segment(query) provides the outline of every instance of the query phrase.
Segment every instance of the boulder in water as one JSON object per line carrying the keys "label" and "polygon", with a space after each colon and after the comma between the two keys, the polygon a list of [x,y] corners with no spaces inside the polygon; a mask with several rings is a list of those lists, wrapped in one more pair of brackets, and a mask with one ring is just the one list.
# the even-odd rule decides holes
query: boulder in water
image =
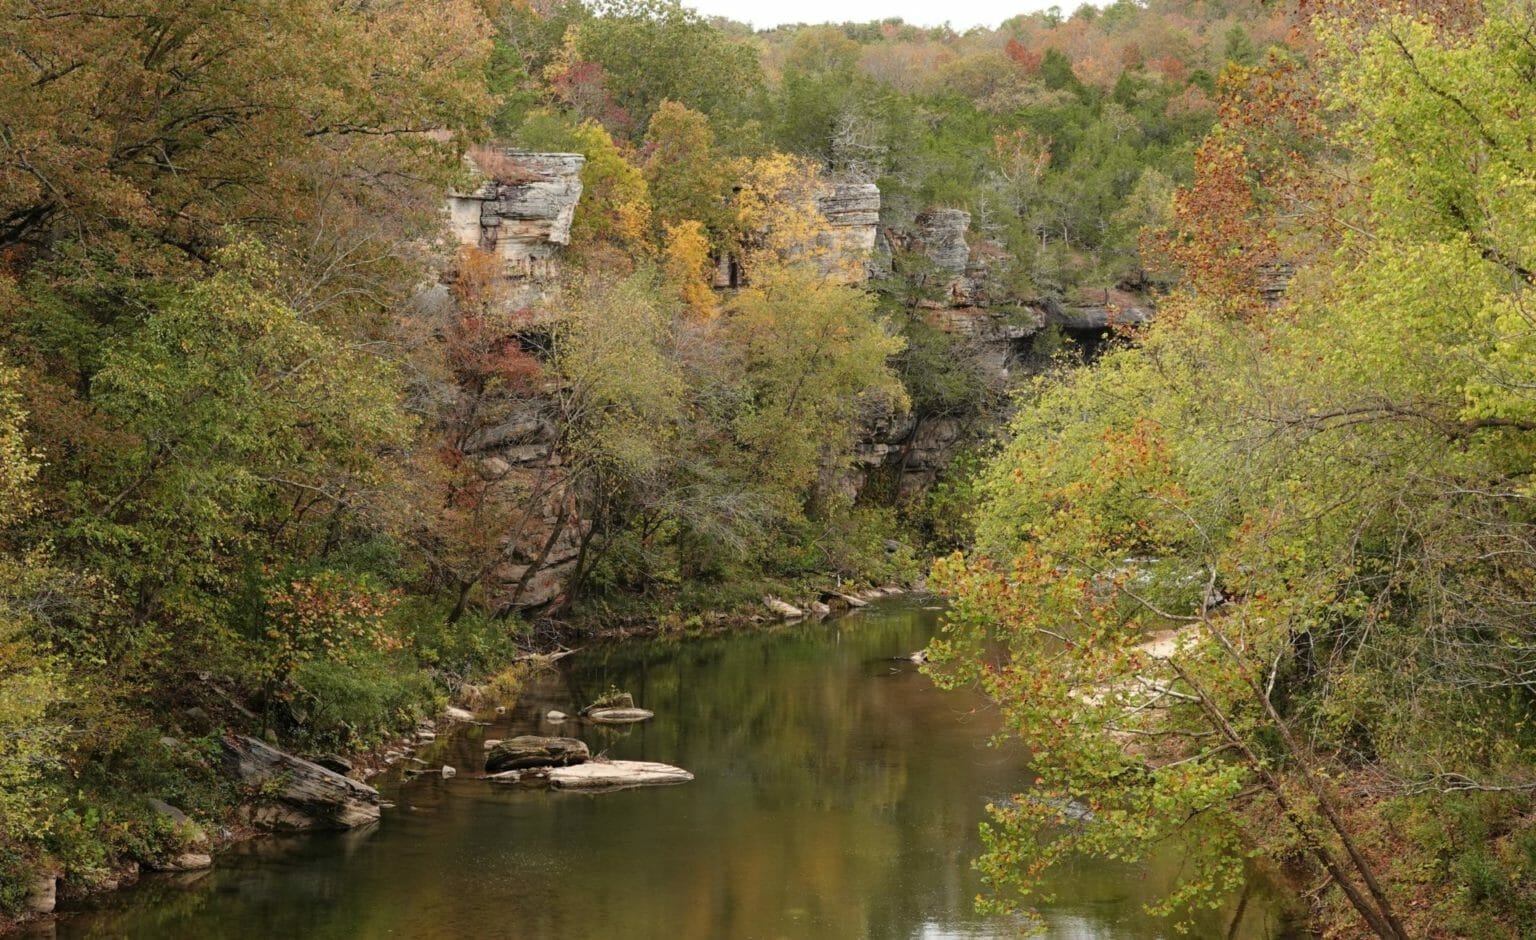
{"label": "boulder in water", "polygon": [[208,853],[186,852],[164,861],[150,863],[150,867],[157,871],[166,872],[179,872],[198,871],[212,867],[213,861]]}
{"label": "boulder in water", "polygon": [[804,612],[798,608],[772,596],[764,596],[763,601],[764,605],[774,613],[784,619],[800,619],[804,617]]}
{"label": "boulder in water", "polygon": [[485,769],[488,774],[528,768],[562,766],[583,763],[589,759],[590,753],[585,743],[573,738],[525,735],[502,741],[492,748],[486,758]]}

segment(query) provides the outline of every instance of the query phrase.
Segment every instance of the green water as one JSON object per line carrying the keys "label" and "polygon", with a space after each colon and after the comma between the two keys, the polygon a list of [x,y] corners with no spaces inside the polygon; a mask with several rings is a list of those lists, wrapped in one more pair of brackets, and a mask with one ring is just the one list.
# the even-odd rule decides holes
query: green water
{"label": "green water", "polygon": [[[398,804],[368,831],[256,840],[219,857],[212,872],[153,877],[62,918],[50,929],[60,937],[249,938],[698,938],[974,938],[1018,936],[1018,922],[975,915],[971,901],[981,887],[969,863],[978,852],[984,804],[1025,787],[1027,755],[1020,746],[988,747],[997,717],[977,696],[937,691],[910,663],[891,659],[921,648],[935,628],[936,613],[908,601],[884,603],[840,621],[718,639],[642,643],[584,650],[530,688],[518,705],[495,725],[452,736],[419,753],[429,763],[455,765],[460,776],[380,781],[384,797]],[[612,684],[629,691],[656,719],[620,730],[568,722],[559,729],[616,758],[671,762],[693,771],[697,780],[682,786],[591,795],[505,789],[477,779],[484,738],[557,730],[539,717],[552,708],[571,713]],[[1082,866],[1059,877],[1045,936],[1064,938],[1147,938],[1173,935],[1165,923],[1140,912],[1176,875],[1178,859],[1143,867]],[[1290,937],[1269,883],[1256,881],[1247,894],[1199,923],[1193,937]]]}

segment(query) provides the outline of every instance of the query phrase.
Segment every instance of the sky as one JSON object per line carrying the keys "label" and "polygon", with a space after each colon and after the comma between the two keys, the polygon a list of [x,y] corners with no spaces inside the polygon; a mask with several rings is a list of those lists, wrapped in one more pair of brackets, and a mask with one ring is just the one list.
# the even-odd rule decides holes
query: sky
{"label": "sky", "polygon": [[896,17],[917,25],[932,26],[946,22],[961,31],[976,25],[993,27],[1015,15],[1043,10],[1055,4],[1068,12],[1080,4],[1075,0],[924,0],[683,0],[684,4],[708,16],[719,15],[764,28],[786,23],[859,22]]}

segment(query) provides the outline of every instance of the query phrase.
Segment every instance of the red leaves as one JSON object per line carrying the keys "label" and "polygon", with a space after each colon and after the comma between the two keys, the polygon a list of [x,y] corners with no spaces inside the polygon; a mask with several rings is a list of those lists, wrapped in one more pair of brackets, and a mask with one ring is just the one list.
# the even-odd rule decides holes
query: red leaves
{"label": "red leaves", "polygon": [[1038,75],[1044,58],[1043,53],[1033,52],[1022,44],[1016,39],[1010,39],[1005,47],[1006,54],[1013,61],[1018,64],[1025,73],[1030,76]]}
{"label": "red leaves", "polygon": [[484,390],[496,384],[513,393],[533,391],[543,370],[537,358],[523,350],[517,338],[516,327],[530,316],[527,310],[509,311],[505,309],[505,279],[499,258],[490,252],[470,248],[461,252],[453,290],[457,302],[455,313],[443,332],[448,363],[461,383],[476,390]]}

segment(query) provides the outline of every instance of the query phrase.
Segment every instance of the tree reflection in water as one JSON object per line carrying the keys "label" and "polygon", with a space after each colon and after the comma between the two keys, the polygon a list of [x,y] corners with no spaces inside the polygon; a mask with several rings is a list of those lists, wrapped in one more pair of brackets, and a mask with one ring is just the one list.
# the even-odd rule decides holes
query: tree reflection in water
{"label": "tree reflection in water", "polygon": [[[556,730],[541,718],[550,708],[571,713],[612,685],[631,691],[655,720],[621,728],[567,722],[559,728],[614,758],[664,761],[690,769],[697,780],[684,786],[593,795],[500,789],[462,774],[383,784],[398,806],[368,832],[255,841],[221,858],[215,870],[189,884],[153,878],[57,925],[60,937],[497,937],[716,940],[723,938],[980,938],[1018,935],[1020,923],[975,915],[971,901],[982,887],[972,869],[985,802],[1028,786],[1027,754],[1015,745],[988,746],[997,728],[995,714],[980,697],[939,692],[903,657],[927,642],[938,614],[905,602],[886,602],[845,620],[711,639],[651,642],[585,650],[530,687],[504,723],[440,742],[420,757],[471,772],[480,766],[483,738]],[[1142,912],[1173,879],[1179,859],[1133,868],[1086,865],[1062,874],[1047,913],[1047,936],[1070,939],[1171,936],[1169,925]],[[1243,904],[1205,915],[1194,934],[1225,937],[1237,912],[1236,938],[1285,936],[1280,907],[1268,882],[1257,881]]]}

